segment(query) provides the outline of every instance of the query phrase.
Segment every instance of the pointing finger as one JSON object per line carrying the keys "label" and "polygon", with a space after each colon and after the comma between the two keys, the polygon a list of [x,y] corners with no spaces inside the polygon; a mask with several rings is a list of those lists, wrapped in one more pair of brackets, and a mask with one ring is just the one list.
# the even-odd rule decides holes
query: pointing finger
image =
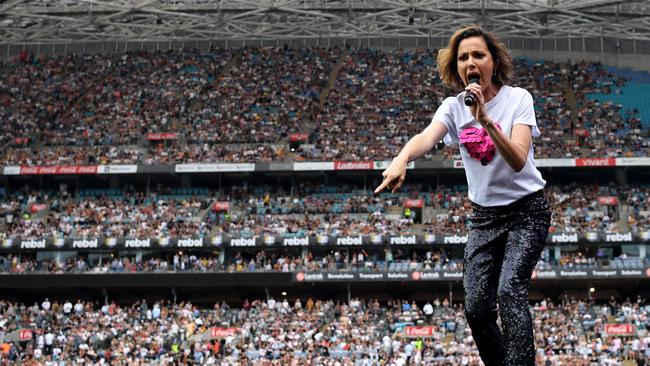
{"label": "pointing finger", "polygon": [[384,179],[384,180],[374,191],[375,194],[380,192],[388,185],[389,181],[389,179]]}

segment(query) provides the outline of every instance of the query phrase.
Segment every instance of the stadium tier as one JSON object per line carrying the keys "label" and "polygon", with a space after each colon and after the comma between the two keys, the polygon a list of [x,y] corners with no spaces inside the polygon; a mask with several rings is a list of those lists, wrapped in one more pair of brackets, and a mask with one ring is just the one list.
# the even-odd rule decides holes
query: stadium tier
{"label": "stadium tier", "polygon": [[[0,114],[3,118],[2,137],[5,146],[0,164],[11,166],[130,164],[145,165],[224,162],[235,163],[312,161],[389,161],[407,140],[426,126],[444,97],[452,92],[442,87],[435,65],[435,50],[387,50],[344,48],[301,48],[279,47],[130,53],[114,55],[74,55],[5,61],[0,67]],[[595,63],[559,63],[517,58],[515,84],[533,92],[538,122],[544,134],[536,146],[536,158],[648,157],[648,129],[643,118],[648,108],[647,101],[639,97],[647,79],[637,75],[628,86],[625,72]],[[430,159],[458,159],[457,147],[434,152]]]}
{"label": "stadium tier", "polygon": [[[30,363],[56,364],[60,362],[121,364],[294,365],[398,365],[410,363],[432,365],[479,365],[479,357],[460,305],[451,305],[447,298],[423,302],[397,300],[382,304],[375,300],[352,299],[345,303],[308,298],[289,301],[285,299],[247,300],[240,306],[233,307],[218,302],[211,310],[198,307],[189,302],[175,304],[164,301],[148,302],[144,300],[121,306],[113,302],[99,304],[71,299],[60,302],[45,299],[30,305],[0,301],[0,322],[7,335],[1,345],[4,360],[11,364]],[[603,305],[568,298],[556,304],[546,299],[531,305],[535,330],[536,361],[540,364],[608,365],[624,360],[638,360],[650,354],[650,341],[648,337],[634,338],[635,333],[645,333],[650,324],[647,314],[650,309],[639,299],[618,302],[613,299]]]}

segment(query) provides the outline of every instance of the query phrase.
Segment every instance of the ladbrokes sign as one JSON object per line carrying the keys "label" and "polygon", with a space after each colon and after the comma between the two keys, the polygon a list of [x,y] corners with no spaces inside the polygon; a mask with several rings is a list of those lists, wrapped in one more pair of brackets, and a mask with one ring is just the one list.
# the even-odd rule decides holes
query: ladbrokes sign
{"label": "ladbrokes sign", "polygon": [[341,162],[337,161],[335,162],[334,163],[334,170],[373,170],[374,166],[374,162]]}

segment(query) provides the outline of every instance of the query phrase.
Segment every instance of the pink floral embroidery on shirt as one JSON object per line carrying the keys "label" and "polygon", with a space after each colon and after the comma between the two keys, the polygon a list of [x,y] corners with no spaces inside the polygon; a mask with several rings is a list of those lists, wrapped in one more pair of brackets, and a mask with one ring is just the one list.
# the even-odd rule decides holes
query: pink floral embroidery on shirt
{"label": "pink floral embroidery on shirt", "polygon": [[[461,131],[460,137],[460,141],[465,147],[472,158],[480,161],[483,166],[487,165],[494,157],[496,152],[496,148],[486,129],[482,128],[470,127]],[[495,123],[496,127],[501,130],[500,124]]]}

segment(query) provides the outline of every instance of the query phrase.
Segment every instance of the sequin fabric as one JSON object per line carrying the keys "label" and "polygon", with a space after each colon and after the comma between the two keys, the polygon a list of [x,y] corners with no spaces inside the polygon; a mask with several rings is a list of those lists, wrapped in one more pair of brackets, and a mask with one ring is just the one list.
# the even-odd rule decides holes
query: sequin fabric
{"label": "sequin fabric", "polygon": [[[465,313],[481,357],[486,366],[501,365],[513,366],[534,365],[533,327],[528,302],[528,291],[530,278],[547,238],[551,215],[548,204],[541,190],[505,206],[489,207],[473,204],[473,214],[468,243],[465,248],[463,281],[465,297]],[[497,314],[501,318],[502,330],[497,324]]]}
{"label": "sequin fabric", "polygon": [[[482,128],[469,127],[461,131],[459,138],[461,143],[467,150],[470,157],[480,161],[483,166],[487,165],[494,157],[496,153],[496,148],[486,129]],[[498,123],[494,122],[495,126],[501,131],[501,127]]]}

